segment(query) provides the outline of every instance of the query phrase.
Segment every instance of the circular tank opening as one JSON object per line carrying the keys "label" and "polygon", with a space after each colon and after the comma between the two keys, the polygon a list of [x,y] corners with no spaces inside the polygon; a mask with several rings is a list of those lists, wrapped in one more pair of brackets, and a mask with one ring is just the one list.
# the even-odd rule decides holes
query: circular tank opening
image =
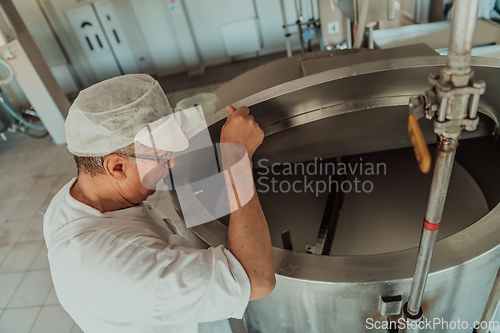
{"label": "circular tank opening", "polygon": [[[288,230],[293,251],[310,253],[315,244],[326,249],[324,254],[337,255],[368,255],[399,251],[418,246],[433,172],[422,174],[419,170],[412,148],[399,149],[351,156],[342,160],[317,158],[306,162],[298,163],[266,165],[265,161],[254,161],[254,176],[259,197],[269,225],[273,246],[281,248],[289,248],[285,231]],[[455,161],[438,240],[463,230],[489,212],[488,203],[480,188],[473,178],[459,163]],[[343,195],[335,208],[335,193],[339,188]],[[331,242],[321,240],[331,238]]]}

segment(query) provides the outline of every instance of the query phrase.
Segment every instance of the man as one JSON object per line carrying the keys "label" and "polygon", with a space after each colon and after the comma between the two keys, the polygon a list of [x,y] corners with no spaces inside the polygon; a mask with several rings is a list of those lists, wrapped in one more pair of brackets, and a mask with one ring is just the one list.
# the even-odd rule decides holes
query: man
{"label": "man", "polygon": [[[189,144],[173,117],[163,124],[161,135],[156,134],[158,148],[134,139],[141,130],[168,116],[172,111],[158,82],[144,74],[120,76],[101,82],[80,92],[70,109],[66,122],[68,148],[75,156],[79,176],[61,189],[51,202],[44,219],[44,235],[48,248],[51,274],[57,296],[61,304],[85,333],[104,332],[216,332],[228,327],[227,321],[214,324],[207,323],[230,318],[241,318],[249,301],[266,297],[273,289],[275,284],[270,235],[256,192],[248,203],[231,214],[228,235],[227,247],[200,249],[193,245],[199,241],[190,230],[164,222],[160,213],[143,200],[155,192],[145,182],[154,183],[164,177],[168,169],[175,165],[174,152],[184,150]],[[263,132],[245,107],[236,109],[227,106],[228,117],[221,133],[221,143],[238,143],[245,147],[250,158],[263,140]],[[141,178],[137,166],[151,171]]]}

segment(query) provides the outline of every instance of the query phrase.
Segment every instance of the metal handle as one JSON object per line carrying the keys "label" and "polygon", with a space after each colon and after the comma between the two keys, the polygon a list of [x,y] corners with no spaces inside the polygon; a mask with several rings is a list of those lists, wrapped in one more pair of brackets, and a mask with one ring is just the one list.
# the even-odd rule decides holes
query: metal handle
{"label": "metal handle", "polygon": [[411,114],[410,113],[408,121],[408,131],[412,144],[414,148],[415,155],[421,172],[426,174],[430,171],[432,159],[427,145],[415,115]]}

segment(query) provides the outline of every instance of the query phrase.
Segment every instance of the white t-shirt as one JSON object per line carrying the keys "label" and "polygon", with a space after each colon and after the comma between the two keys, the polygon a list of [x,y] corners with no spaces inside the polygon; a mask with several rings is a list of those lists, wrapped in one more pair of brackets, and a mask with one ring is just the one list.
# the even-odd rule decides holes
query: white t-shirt
{"label": "white t-shirt", "polygon": [[43,232],[47,244],[50,269],[56,293],[60,303],[85,333],[198,332],[225,332],[229,327],[227,318],[242,318],[250,297],[250,282],[242,266],[230,251],[221,246],[207,249],[194,248],[187,240],[179,235],[179,230],[173,225],[168,226],[159,218],[161,213],[145,202],[133,207],[103,214],[73,198],[69,192],[75,178],[59,191],[50,204],[44,218]]}

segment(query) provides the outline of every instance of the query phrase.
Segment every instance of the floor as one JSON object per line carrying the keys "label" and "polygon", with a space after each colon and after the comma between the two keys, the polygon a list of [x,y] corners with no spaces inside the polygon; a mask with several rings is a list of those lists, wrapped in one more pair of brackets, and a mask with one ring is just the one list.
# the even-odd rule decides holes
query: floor
{"label": "floor", "polygon": [[3,190],[0,197],[0,332],[12,333],[33,332],[73,333],[81,331],[60,305],[53,289],[47,258],[47,251],[42,233],[42,215],[54,194],[75,175],[72,158],[64,145],[58,146],[52,144],[50,137],[41,140],[31,139],[20,133],[10,133],[8,142],[0,142],[0,169],[3,175],[0,181],[0,186]]}
{"label": "floor", "polygon": [[[53,288],[42,230],[43,215],[53,197],[59,189],[76,176],[75,164],[65,145],[54,145],[50,137],[43,139],[33,139],[17,132],[7,133],[8,141],[0,140],[0,169],[2,173],[0,180],[0,241],[0,333],[73,333],[82,332],[60,305]],[[221,84],[214,84],[209,86],[186,90],[167,95],[172,105],[182,99],[201,92],[212,92]],[[173,207],[169,204],[168,194],[159,191],[147,200],[171,217]]]}

